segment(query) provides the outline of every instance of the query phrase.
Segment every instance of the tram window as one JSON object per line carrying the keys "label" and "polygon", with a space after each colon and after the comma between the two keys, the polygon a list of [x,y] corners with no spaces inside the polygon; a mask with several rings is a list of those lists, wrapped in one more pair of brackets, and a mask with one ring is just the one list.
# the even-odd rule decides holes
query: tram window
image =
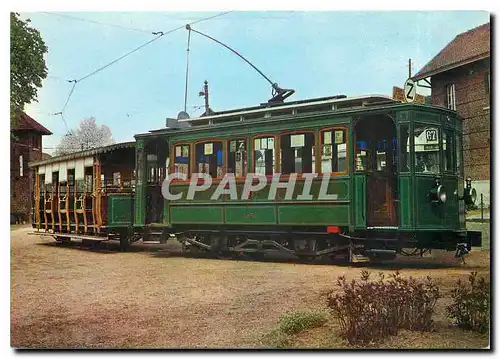
{"label": "tram window", "polygon": [[282,135],[280,139],[281,155],[281,174],[302,173],[315,173],[315,148],[314,143],[315,139],[313,133],[298,133],[296,134],[288,134]]}
{"label": "tram window", "polygon": [[256,174],[271,175],[275,172],[275,154],[274,137],[262,137],[260,138],[254,138],[254,156],[255,172]]}
{"label": "tram window", "polygon": [[113,186],[115,186],[119,187],[121,183],[121,173],[119,172],[114,172],[113,175]]}
{"label": "tram window", "polygon": [[174,173],[182,173],[189,177],[190,168],[189,164],[190,156],[190,145],[186,144],[181,145],[176,145],[174,151],[175,155],[174,166]]}
{"label": "tram window", "polygon": [[345,173],[347,170],[347,138],[345,129],[332,129],[332,130],[321,131],[321,173]]}
{"label": "tram window", "polygon": [[234,173],[236,178],[246,176],[247,166],[247,157],[246,140],[229,140],[228,143],[228,160],[227,169],[228,173]]}
{"label": "tram window", "polygon": [[356,142],[356,149],[355,166],[355,170],[357,171],[361,171],[361,172],[365,171],[369,168],[370,162],[370,153],[368,143],[369,142],[361,140]]}
{"label": "tram window", "polygon": [[410,150],[409,124],[404,124],[400,126],[400,151],[401,155],[400,160],[400,172],[409,172],[410,168],[410,156],[409,158]]}
{"label": "tram window", "polygon": [[416,126],[414,130],[414,140],[415,162],[415,171],[421,173],[436,174],[440,172],[440,153],[439,149],[440,139],[440,132],[439,128],[430,126]]}
{"label": "tram window", "polygon": [[455,172],[454,164],[455,166],[454,156],[454,152],[455,148],[454,143],[453,132],[448,130],[444,130],[442,138],[442,147],[444,156],[444,160],[443,164],[444,168],[444,171]]}
{"label": "tram window", "polygon": [[42,194],[42,195],[44,194],[46,190],[45,181],[45,174],[40,174],[39,177],[40,191]]}
{"label": "tram window", "polygon": [[75,181],[74,178],[74,174],[75,170],[74,169],[70,169],[69,171],[68,169],[68,185],[70,186],[74,186]]}
{"label": "tram window", "polygon": [[93,190],[93,169],[91,168],[85,168],[85,191],[88,192],[92,192]]}
{"label": "tram window", "polygon": [[215,142],[207,142],[199,143],[195,145],[195,153],[196,157],[195,164],[195,168],[199,173],[203,173],[208,174],[213,178],[221,178],[224,176],[223,169],[223,163],[222,159],[223,155],[222,146],[222,142],[219,141]]}

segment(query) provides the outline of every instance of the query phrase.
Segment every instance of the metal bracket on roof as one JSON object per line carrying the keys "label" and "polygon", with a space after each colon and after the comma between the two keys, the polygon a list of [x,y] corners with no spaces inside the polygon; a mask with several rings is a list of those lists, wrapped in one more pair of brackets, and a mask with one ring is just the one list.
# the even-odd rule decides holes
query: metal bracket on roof
{"label": "metal bracket on roof", "polygon": [[416,82],[417,86],[419,87],[432,89],[432,85],[430,81],[426,78],[422,79],[424,81],[429,85],[423,85],[418,82],[421,80],[417,81]]}

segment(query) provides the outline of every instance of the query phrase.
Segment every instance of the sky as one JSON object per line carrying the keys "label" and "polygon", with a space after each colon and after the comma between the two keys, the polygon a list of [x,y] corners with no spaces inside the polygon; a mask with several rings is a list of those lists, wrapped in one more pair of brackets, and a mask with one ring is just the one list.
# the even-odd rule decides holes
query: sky
{"label": "sky", "polygon": [[[31,25],[39,30],[48,48],[46,59],[48,76],[39,92],[38,101],[26,106],[26,112],[54,133],[43,140],[44,152],[52,153],[67,130],[76,128],[80,120],[95,116],[97,123],[109,126],[116,142],[133,141],[133,135],[164,127],[166,117],[176,117],[184,108],[186,66],[187,30],[181,29],[166,35],[112,65],[77,83],[64,111],[67,129],[61,116],[53,114],[62,110],[73,85],[67,80],[80,79],[155,37],[150,32],[171,30],[190,22],[218,14],[218,12],[21,12],[21,17],[31,19]],[[236,11],[192,25],[193,29],[206,33],[238,51],[274,82],[297,91],[288,101],[344,94],[350,96],[381,94],[391,96],[393,86],[403,87],[408,75],[408,58],[412,59],[412,75],[419,70],[458,34],[489,21],[489,13],[482,11],[404,11],[368,12],[300,11],[250,12]],[[257,105],[271,98],[271,88],[268,82],[245,62],[222,46],[193,32],[190,45],[187,112],[194,118],[202,113],[203,98],[198,96],[206,79],[209,83],[211,108],[216,111]],[[428,90],[422,88],[417,91],[426,95]]]}

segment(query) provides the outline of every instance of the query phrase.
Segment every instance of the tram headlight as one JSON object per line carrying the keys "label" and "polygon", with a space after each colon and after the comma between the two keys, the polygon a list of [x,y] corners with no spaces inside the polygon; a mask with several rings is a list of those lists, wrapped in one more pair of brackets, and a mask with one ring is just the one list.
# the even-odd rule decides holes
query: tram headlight
{"label": "tram headlight", "polygon": [[447,199],[447,195],[446,190],[443,185],[438,185],[430,190],[430,197],[432,202],[442,203],[444,204],[445,203]]}
{"label": "tram headlight", "polygon": [[477,193],[475,189],[476,188],[465,188],[464,190],[464,194],[463,199],[465,200],[465,204],[468,205],[474,205],[477,199]]}
{"label": "tram headlight", "polygon": [[464,188],[463,195],[460,199],[465,201],[465,204],[469,206],[475,204],[475,203],[477,199],[477,194],[476,190],[472,187],[471,183],[472,181],[470,177],[466,179],[466,187]]}
{"label": "tram headlight", "polygon": [[439,201],[442,203],[445,203],[447,199],[447,196],[445,188],[441,185],[440,185],[437,190],[438,194]]}

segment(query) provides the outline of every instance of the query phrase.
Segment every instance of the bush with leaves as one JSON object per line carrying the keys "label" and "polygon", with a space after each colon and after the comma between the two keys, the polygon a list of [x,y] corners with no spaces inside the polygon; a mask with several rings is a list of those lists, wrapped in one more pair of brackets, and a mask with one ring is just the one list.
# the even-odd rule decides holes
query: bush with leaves
{"label": "bush with leaves", "polygon": [[456,287],[452,291],[452,298],[453,302],[447,308],[448,315],[457,326],[464,329],[476,331],[482,333],[487,333],[489,328],[490,308],[490,283],[483,277],[478,277],[477,272],[471,272],[468,279],[468,284],[458,279]]}
{"label": "bush with leaves", "polygon": [[328,294],[328,306],[339,323],[342,335],[352,344],[365,344],[378,341],[390,335],[397,335],[399,329],[404,329],[424,331],[430,331],[433,327],[432,317],[439,294],[439,290],[430,277],[422,282],[411,277],[407,279],[400,276],[399,272],[390,275],[386,282],[384,275],[380,273],[377,281],[369,281],[370,273],[363,270],[360,282],[353,281],[347,282],[344,276],[338,278],[337,284],[344,291],[340,293],[333,291]]}

